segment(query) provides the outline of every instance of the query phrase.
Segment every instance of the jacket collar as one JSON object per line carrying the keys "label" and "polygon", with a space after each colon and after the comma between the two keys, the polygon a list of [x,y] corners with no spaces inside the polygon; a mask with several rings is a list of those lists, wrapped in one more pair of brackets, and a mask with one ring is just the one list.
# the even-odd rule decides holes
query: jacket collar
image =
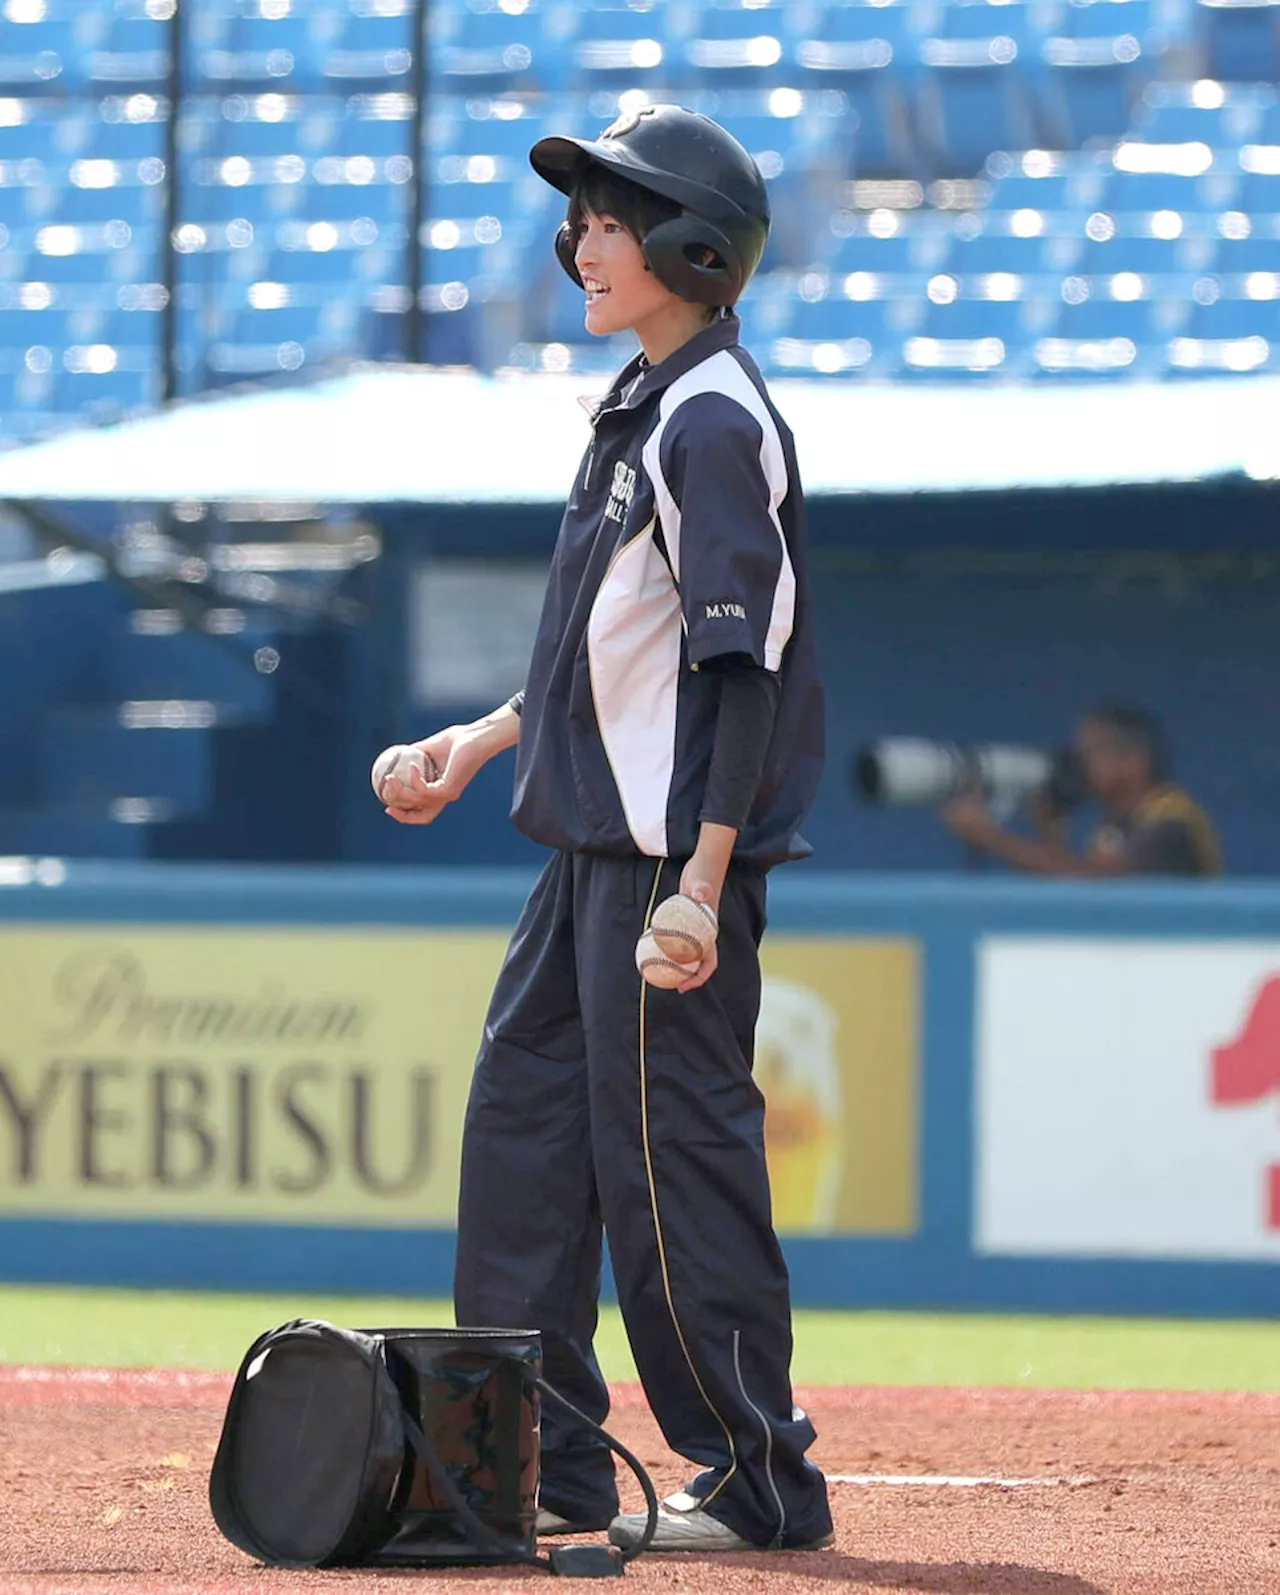
{"label": "jacket collar", "polygon": [[608,412],[634,410],[710,356],[739,343],[740,320],[733,312],[718,317],[657,365],[650,365],[643,353],[637,354],[621,371],[608,392],[594,409],[593,420]]}

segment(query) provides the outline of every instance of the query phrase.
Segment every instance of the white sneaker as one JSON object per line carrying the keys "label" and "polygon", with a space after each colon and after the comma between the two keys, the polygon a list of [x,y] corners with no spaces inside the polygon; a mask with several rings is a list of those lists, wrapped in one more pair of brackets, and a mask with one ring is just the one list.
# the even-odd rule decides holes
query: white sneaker
{"label": "white sneaker", "polygon": [[[674,1509],[665,1503],[659,1507],[657,1529],[648,1549],[655,1552],[670,1551],[710,1552],[747,1551],[758,1548],[696,1505],[688,1509]],[[627,1550],[641,1541],[647,1524],[647,1513],[633,1513],[616,1516],[609,1530],[609,1540],[615,1545]]]}
{"label": "white sneaker", "polygon": [[602,1532],[607,1525],[603,1523],[585,1524],[577,1523],[545,1508],[539,1508],[535,1522],[535,1535],[542,1536],[570,1535]]}

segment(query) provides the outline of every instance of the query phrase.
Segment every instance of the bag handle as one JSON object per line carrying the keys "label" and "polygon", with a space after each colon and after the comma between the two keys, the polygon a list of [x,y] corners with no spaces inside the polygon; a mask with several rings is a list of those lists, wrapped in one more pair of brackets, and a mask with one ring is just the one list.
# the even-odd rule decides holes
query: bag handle
{"label": "bag handle", "polygon": [[596,1547],[563,1547],[546,1557],[527,1552],[515,1552],[495,1537],[463,1498],[429,1437],[407,1408],[403,1413],[406,1436],[432,1481],[469,1534],[476,1547],[504,1561],[517,1561],[555,1574],[563,1571],[565,1563],[576,1558],[586,1564],[588,1552],[592,1560],[601,1562],[598,1571],[603,1575],[621,1571],[623,1566],[647,1550],[657,1528],[659,1503],[650,1477],[634,1454],[566,1399],[543,1378],[524,1373],[531,1385],[599,1438],[624,1461],[641,1486],[647,1506],[647,1525],[638,1543],[603,1562]]}

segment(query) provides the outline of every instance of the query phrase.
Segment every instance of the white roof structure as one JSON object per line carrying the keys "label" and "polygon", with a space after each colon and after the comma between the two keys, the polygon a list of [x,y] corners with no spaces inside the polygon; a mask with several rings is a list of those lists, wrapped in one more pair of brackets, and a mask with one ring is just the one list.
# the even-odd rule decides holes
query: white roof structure
{"label": "white roof structure", "polygon": [[[310,383],[213,394],[115,425],[80,429],[0,454],[0,499],[101,501],[278,500],[364,504],[555,503],[565,498],[589,433],[580,398],[604,387],[604,378],[523,374],[488,376],[465,370],[357,365]],[[796,436],[801,470],[809,495],[909,494],[1195,481],[1230,475],[1280,478],[1280,378],[1258,376],[1161,383],[1064,383],[1030,387],[775,380],[770,390]]]}

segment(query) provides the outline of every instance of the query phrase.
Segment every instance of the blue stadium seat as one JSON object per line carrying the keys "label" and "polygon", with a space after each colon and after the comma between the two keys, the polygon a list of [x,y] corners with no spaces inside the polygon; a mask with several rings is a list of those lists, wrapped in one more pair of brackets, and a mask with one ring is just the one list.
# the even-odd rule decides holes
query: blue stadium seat
{"label": "blue stadium seat", "polygon": [[54,410],[65,413],[81,412],[99,420],[114,419],[127,413],[153,406],[157,397],[157,377],[154,371],[113,371],[103,374],[64,369],[55,378],[52,397]]}
{"label": "blue stadium seat", "polygon": [[88,83],[97,90],[122,92],[163,89],[169,75],[171,42],[170,29],[165,20],[149,13],[145,5],[127,0],[112,8],[109,25],[100,35],[96,46],[88,51],[86,64]]}
{"label": "blue stadium seat", "polygon": [[527,162],[528,151],[546,129],[545,108],[541,100],[512,96],[450,96],[439,100],[430,108],[427,134],[430,146],[438,155],[453,154],[464,156],[481,155],[522,163]]}
{"label": "blue stadium seat", "polygon": [[914,69],[918,39],[912,26],[913,8],[905,4],[873,5],[864,0],[825,5],[795,41],[791,57],[802,85],[816,94],[840,94],[845,98],[841,114],[848,127],[843,135],[849,152],[843,170],[868,175],[906,172],[915,165],[905,83]]}
{"label": "blue stadium seat", "polygon": [[1004,301],[971,296],[958,296],[949,303],[929,303],[920,328],[922,336],[948,340],[972,340],[997,337],[1005,344],[1007,365],[1008,353],[1023,345],[1036,330],[1044,331],[1051,317],[1042,301]]}
{"label": "blue stadium seat", "polygon": [[[938,37],[927,39],[921,44],[921,58],[926,68],[921,81],[917,109],[918,136],[930,171],[940,176],[978,176],[992,150],[1023,149],[1036,142],[1024,78],[1016,69],[1015,44],[1008,35],[996,34],[986,39],[950,40]],[[991,11],[993,27],[1003,7],[982,7]]]}
{"label": "blue stadium seat", "polygon": [[1119,235],[1107,241],[1086,240],[1074,268],[1085,275],[1112,275],[1123,271],[1143,275],[1174,275],[1208,267],[1212,262],[1212,245],[1203,255],[1197,256],[1194,249],[1195,241]]}
{"label": "blue stadium seat", "polygon": [[1045,104],[1051,141],[1060,147],[1077,148],[1089,142],[1118,138],[1128,127],[1138,95],[1152,68],[1147,56],[1160,37],[1152,32],[1149,0],[1093,0],[1089,4],[1067,6],[1059,29],[1044,39],[1041,49],[1047,80]]}
{"label": "blue stadium seat", "polygon": [[1280,27],[1275,6],[1267,0],[1196,0],[1199,36],[1209,72],[1214,78],[1228,82],[1273,83],[1280,79]]}
{"label": "blue stadium seat", "polygon": [[1034,277],[1046,270],[1046,246],[1044,238],[1011,236],[1007,228],[1007,217],[988,217],[989,230],[973,238],[957,237],[951,240],[945,260],[945,270],[964,279],[995,273],[1011,273]]}
{"label": "blue stadium seat", "polygon": [[1107,180],[1101,207],[1112,214],[1145,213],[1168,210],[1180,213],[1218,209],[1212,198],[1210,183],[1203,178],[1162,173],[1121,172],[1114,172]]}
{"label": "blue stadium seat", "polygon": [[[382,0],[376,4],[352,5],[343,12],[327,6],[310,22],[311,48],[318,74],[330,89],[344,92],[363,86],[374,92],[406,90],[414,52],[421,44],[414,36],[415,8],[408,0],[395,4]],[[428,27],[431,21],[432,8],[428,8]]]}
{"label": "blue stadium seat", "polygon": [[1280,272],[1280,237],[1274,233],[1270,236],[1256,234],[1248,238],[1235,240],[1225,239],[1218,244],[1214,266],[1219,273],[1245,275],[1257,272]]}
{"label": "blue stadium seat", "polygon": [[[345,352],[401,353],[414,167],[425,176],[424,351],[432,358],[561,370],[610,370],[624,357],[617,344],[584,335],[581,295],[556,268],[548,247],[562,201],[528,169],[528,148],[546,129],[595,135],[636,95],[677,98],[723,120],[763,164],[776,218],[765,269],[743,307],[744,325],[770,369],[828,377],[1124,375],[1252,368],[1280,279],[1280,92],[1253,74],[1276,75],[1274,7],[1167,0],[933,0],[928,4],[886,0],[437,0],[428,10],[426,141],[417,161],[411,149],[412,0],[188,0],[177,331],[188,385],[279,374]],[[82,401],[100,416],[153,388],[159,362],[160,240],[165,224],[167,22],[147,0],[0,0],[0,413],[38,404],[55,416]],[[1175,80],[1198,32],[1214,80]],[[973,177],[984,186],[929,190],[929,180]]]}
{"label": "blue stadium seat", "polygon": [[625,2],[606,4],[598,2],[572,10],[575,32],[566,46],[572,70],[567,74],[571,82],[584,87],[649,89],[651,85],[669,83],[687,75],[678,26],[673,24],[670,7],[662,2],[638,8]]}
{"label": "blue stadium seat", "polygon": [[1275,91],[1207,82],[1199,84],[1151,83],[1144,93],[1142,106],[1135,118],[1134,129],[1137,136],[1152,143],[1204,143],[1214,150],[1231,149],[1262,134],[1269,102],[1274,103]]}
{"label": "blue stadium seat", "polygon": [[1238,339],[1253,336],[1263,336],[1280,348],[1280,298],[1261,302],[1242,297],[1223,297],[1214,303],[1206,305],[1194,305],[1190,313],[1186,329],[1189,336],[1208,339]]}
{"label": "blue stadium seat", "polygon": [[799,301],[785,330],[762,344],[758,351],[769,369],[785,375],[844,375],[889,376],[899,369],[902,336],[918,319],[918,305],[914,302],[904,305],[887,298],[853,302],[837,290],[819,301]]}
{"label": "blue stadium seat", "polygon": [[87,85],[91,53],[101,46],[111,26],[112,12],[111,0],[46,0],[40,7],[7,6],[0,29],[0,95],[9,91],[64,94],[81,90]]}
{"label": "blue stadium seat", "polygon": [[765,87],[783,83],[786,73],[783,64],[795,20],[795,7],[778,0],[708,0],[697,12],[693,33],[683,45],[684,61],[694,80],[710,87]]}
{"label": "blue stadium seat", "polygon": [[519,88],[544,88],[556,70],[556,51],[543,49],[541,17],[536,5],[504,7],[498,0],[468,0],[467,6],[446,19],[447,36],[433,47],[428,66],[433,76],[450,92],[501,92]]}
{"label": "blue stadium seat", "polygon": [[913,274],[927,276],[941,269],[954,235],[954,218],[933,212],[880,210],[858,213],[837,213],[834,241],[827,243],[823,264],[834,272],[867,271],[878,274]]}
{"label": "blue stadium seat", "polygon": [[983,175],[992,182],[990,208],[1008,211],[1031,209],[1047,212],[1091,212],[1100,206],[1107,182],[1114,169],[1110,152],[1067,152],[1042,150],[1028,151],[1019,157],[998,151],[989,158]]}
{"label": "blue stadium seat", "polygon": [[1052,331],[1054,335],[1069,339],[1086,340],[1128,337],[1140,346],[1149,346],[1158,339],[1154,311],[1155,301],[1149,298],[1133,301],[1117,300],[1095,292],[1090,298],[1079,304],[1061,303]]}
{"label": "blue stadium seat", "polygon": [[1280,170],[1273,173],[1247,172],[1241,180],[1237,201],[1239,208],[1248,214],[1259,216],[1280,216]]}

